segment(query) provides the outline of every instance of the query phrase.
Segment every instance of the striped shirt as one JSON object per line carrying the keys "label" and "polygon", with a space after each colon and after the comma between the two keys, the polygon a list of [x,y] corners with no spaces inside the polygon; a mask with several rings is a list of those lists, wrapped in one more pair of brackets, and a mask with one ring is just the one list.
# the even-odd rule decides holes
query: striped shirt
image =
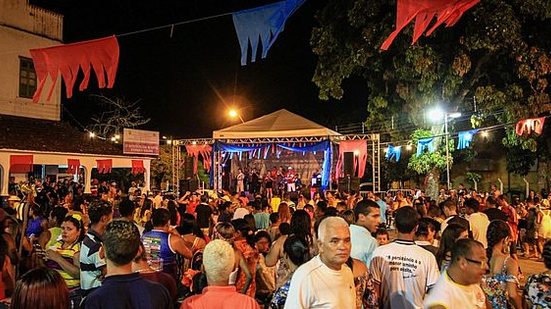
{"label": "striped shirt", "polygon": [[105,260],[99,257],[99,250],[101,246],[101,237],[93,229],[89,229],[82,243],[80,253],[80,285],[85,296],[91,290],[101,286],[101,277],[102,273],[101,268],[105,266]]}
{"label": "striped shirt", "polygon": [[[80,243],[76,242],[69,247],[64,249],[63,247],[64,241],[59,241],[55,243],[54,248],[50,248],[61,255],[63,259],[72,264],[74,263],[73,256],[80,251]],[[51,269],[55,269],[62,277],[65,281],[69,289],[71,289],[79,287],[79,278],[71,275],[60,266],[57,262],[50,260],[46,261],[46,266]]]}

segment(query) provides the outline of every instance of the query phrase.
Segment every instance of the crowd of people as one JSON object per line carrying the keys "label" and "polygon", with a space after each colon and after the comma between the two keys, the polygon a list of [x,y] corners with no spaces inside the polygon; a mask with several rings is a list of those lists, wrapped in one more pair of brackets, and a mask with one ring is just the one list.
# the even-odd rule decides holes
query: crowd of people
{"label": "crowd of people", "polygon": [[[143,192],[135,182],[128,190],[121,190],[116,183],[99,182],[93,195],[84,195],[80,184],[71,182],[50,184],[38,181],[15,193],[25,197],[20,203],[10,200],[0,209],[0,263],[2,270],[0,281],[1,308],[234,308],[551,308],[551,219],[549,205],[551,194],[533,192],[522,202],[513,196],[511,202],[494,187],[486,195],[461,187],[456,190],[442,190],[439,196],[430,199],[422,190],[405,190],[382,196],[372,193],[363,196],[355,192],[317,192],[310,197],[307,192],[281,196],[246,192],[210,191],[186,192],[181,195]],[[542,263],[542,272],[525,278],[519,265],[519,257]]]}

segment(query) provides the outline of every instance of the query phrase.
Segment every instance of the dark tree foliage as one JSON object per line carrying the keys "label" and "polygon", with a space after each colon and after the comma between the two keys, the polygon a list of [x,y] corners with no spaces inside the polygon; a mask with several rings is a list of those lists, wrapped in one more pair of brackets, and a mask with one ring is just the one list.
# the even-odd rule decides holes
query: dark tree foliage
{"label": "dark tree foliage", "polygon": [[[342,98],[344,92],[342,86],[344,81],[353,76],[362,78],[369,93],[368,101],[364,103],[370,113],[365,124],[372,130],[389,132],[389,138],[398,139],[410,138],[413,128],[427,128],[423,112],[438,104],[450,111],[473,112],[476,102],[477,112],[472,119],[472,126],[479,127],[502,123],[514,123],[520,119],[548,115],[551,110],[549,79],[551,71],[551,0],[484,0],[465,13],[459,22],[451,28],[439,27],[430,37],[423,37],[415,44],[411,46],[412,25],[408,26],[395,40],[388,51],[379,51],[381,44],[394,29],[396,2],[379,0],[328,0],[326,6],[317,14],[318,26],[313,29],[311,44],[318,61],[313,80],[319,88],[320,99]],[[513,127],[509,126],[502,142],[508,148],[509,170],[519,174],[527,174],[527,169],[539,154],[537,150],[545,136],[516,137]],[[400,120],[397,125],[410,130],[397,130],[394,122],[388,120],[392,117]]]}

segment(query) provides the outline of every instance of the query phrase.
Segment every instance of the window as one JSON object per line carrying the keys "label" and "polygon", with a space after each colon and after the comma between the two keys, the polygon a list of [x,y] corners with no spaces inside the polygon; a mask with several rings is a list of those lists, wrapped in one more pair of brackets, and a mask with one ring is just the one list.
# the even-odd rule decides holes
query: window
{"label": "window", "polygon": [[19,89],[19,96],[25,98],[32,98],[36,90],[37,86],[36,72],[35,71],[32,59],[28,58],[20,57],[20,66]]}

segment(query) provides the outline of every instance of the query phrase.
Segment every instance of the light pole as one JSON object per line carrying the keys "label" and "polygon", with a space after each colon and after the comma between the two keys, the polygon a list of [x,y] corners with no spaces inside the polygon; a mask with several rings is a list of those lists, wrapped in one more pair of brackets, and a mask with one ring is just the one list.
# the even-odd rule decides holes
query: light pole
{"label": "light pole", "polygon": [[462,113],[456,112],[452,113],[444,112],[440,107],[436,107],[427,113],[428,119],[434,122],[440,121],[444,117],[445,140],[446,156],[445,155],[446,161],[446,168],[447,190],[451,189],[450,174],[450,166],[449,141],[449,134],[448,125],[450,118],[452,119],[460,117]]}
{"label": "light pole", "polygon": [[451,185],[450,184],[450,175],[449,156],[449,141],[448,122],[448,113],[444,113],[445,129],[445,137],[446,157],[446,168],[447,186],[447,190],[449,190]]}

